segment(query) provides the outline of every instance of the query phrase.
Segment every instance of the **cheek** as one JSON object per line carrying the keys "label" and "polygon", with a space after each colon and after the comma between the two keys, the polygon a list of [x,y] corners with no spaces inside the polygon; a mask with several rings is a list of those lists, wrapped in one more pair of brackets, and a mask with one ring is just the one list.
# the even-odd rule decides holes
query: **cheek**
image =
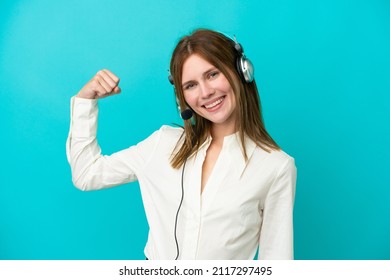
{"label": "cheek", "polygon": [[233,91],[233,90],[228,80],[225,77],[221,80],[220,84],[220,88],[224,91],[226,92]]}
{"label": "cheek", "polygon": [[192,106],[196,105],[196,97],[194,95],[190,94],[184,94],[185,101],[186,101],[189,106],[194,107]]}

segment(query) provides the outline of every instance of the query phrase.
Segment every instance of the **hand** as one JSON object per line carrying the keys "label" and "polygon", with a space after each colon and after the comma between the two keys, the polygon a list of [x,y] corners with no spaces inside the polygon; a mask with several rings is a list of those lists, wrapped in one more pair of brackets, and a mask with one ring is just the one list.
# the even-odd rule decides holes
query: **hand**
{"label": "hand", "polygon": [[118,86],[120,79],[109,70],[103,69],[98,72],[79,92],[77,95],[77,97],[89,99],[95,99],[102,98],[116,94],[120,94],[121,90]]}

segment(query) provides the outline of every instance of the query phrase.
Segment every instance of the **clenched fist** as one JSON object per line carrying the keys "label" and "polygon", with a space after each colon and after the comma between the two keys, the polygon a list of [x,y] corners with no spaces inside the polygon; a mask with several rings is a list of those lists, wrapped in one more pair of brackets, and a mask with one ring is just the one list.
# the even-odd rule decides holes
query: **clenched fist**
{"label": "clenched fist", "polygon": [[89,99],[95,99],[102,98],[116,94],[120,94],[121,90],[118,86],[120,79],[109,70],[103,69],[98,72],[79,92],[77,95],[77,97]]}

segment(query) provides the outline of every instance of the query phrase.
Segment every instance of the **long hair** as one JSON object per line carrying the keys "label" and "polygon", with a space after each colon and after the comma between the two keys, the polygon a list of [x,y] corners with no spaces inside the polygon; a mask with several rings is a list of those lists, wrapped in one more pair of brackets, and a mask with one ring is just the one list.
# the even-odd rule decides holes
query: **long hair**
{"label": "long hair", "polygon": [[[243,154],[246,161],[248,159],[246,151],[244,139],[246,135],[260,147],[268,152],[280,149],[276,143],[267,132],[265,128],[262,116],[260,100],[257,88],[255,81],[247,83],[241,78],[237,68],[237,59],[240,54],[235,48],[235,42],[231,39],[220,33],[206,29],[197,29],[192,34],[182,37],[173,52],[170,64],[170,72],[173,78],[177,99],[181,108],[188,107],[185,100],[182,85],[182,71],[184,62],[193,54],[197,54],[221,71],[226,77],[233,89],[236,101],[236,126],[239,133]],[[211,122],[194,112],[193,121],[189,120],[184,120],[184,132],[181,139],[178,142],[172,154],[171,164],[173,168],[179,168],[184,162],[188,158],[195,154],[208,137],[210,133],[211,126]]]}

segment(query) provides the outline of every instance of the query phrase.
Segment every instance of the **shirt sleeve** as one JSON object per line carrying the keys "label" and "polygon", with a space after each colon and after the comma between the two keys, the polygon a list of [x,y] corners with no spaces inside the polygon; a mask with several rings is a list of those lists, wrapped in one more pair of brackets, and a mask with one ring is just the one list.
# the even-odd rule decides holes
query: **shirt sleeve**
{"label": "shirt sleeve", "polygon": [[94,100],[72,97],[71,102],[71,120],[69,133],[66,144],[66,149],[67,159],[71,167],[73,184],[82,191],[96,190],[115,186],[137,180],[137,174],[145,165],[156,146],[157,133],[152,134],[150,137],[136,145],[108,156],[102,154],[96,138],[98,113],[98,101]]}
{"label": "shirt sleeve", "polygon": [[288,158],[287,162],[284,165],[279,172],[270,188],[265,200],[263,212],[263,219],[259,244],[259,252],[258,259],[277,260],[290,260],[294,258],[293,249],[293,209],[295,196],[296,180],[296,168],[293,158]]}

